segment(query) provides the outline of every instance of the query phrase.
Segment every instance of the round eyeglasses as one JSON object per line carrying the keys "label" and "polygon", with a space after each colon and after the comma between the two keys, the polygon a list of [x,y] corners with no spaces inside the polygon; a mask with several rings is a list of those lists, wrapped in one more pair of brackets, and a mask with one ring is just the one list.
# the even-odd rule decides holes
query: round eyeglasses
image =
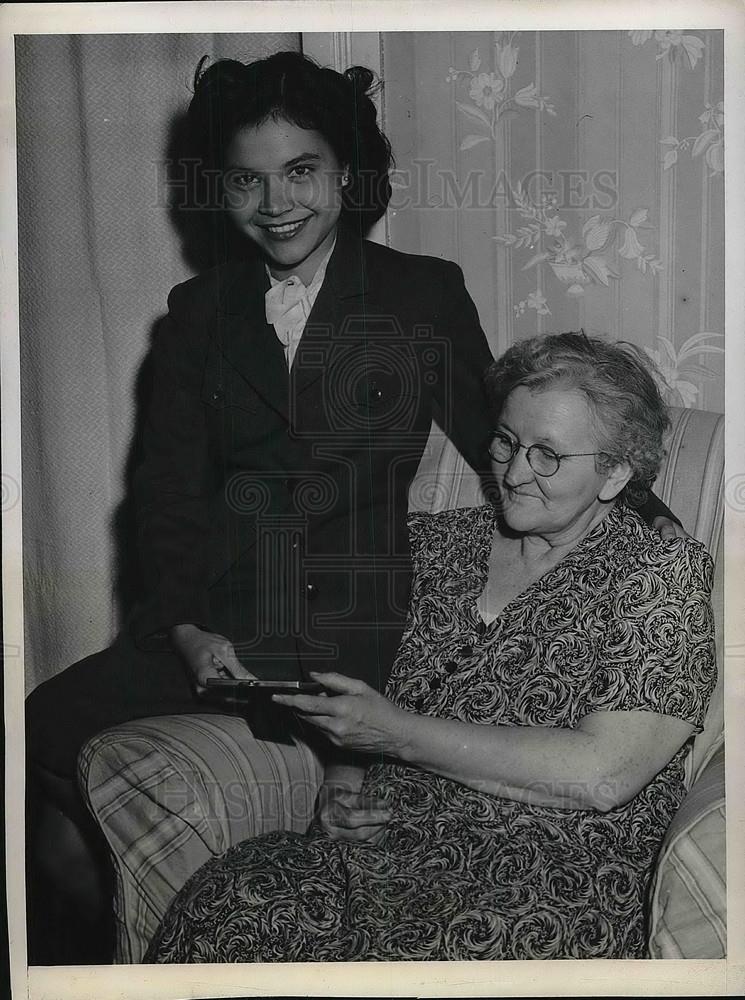
{"label": "round eyeglasses", "polygon": [[605,455],[605,452],[557,454],[554,450],[547,446],[535,444],[526,447],[509,435],[498,430],[494,435],[489,449],[489,453],[494,461],[503,464],[510,463],[520,449],[524,449],[526,453],[526,458],[530,466],[535,473],[543,477],[551,477],[558,471],[562,460],[566,458]]}

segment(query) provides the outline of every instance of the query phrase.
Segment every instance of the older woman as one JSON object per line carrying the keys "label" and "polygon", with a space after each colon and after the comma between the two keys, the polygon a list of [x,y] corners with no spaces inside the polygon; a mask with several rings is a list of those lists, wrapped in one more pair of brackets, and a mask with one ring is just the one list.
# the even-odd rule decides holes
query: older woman
{"label": "older woman", "polygon": [[656,384],[633,348],[568,334],[528,340],[512,347],[487,373],[496,420],[491,450],[500,504],[411,517],[415,579],[408,624],[384,697],[359,680],[335,674],[318,675],[329,696],[274,696],[340,747],[370,755],[367,771],[348,768],[343,789],[360,807],[334,814],[334,798],[321,799],[319,821],[305,838],[280,833],[244,842],[201,869],[175,899],[151,945],[146,962],[645,957],[644,897],[661,839],[683,795],[683,766],[693,735],[700,730],[715,677],[710,593],[712,564],[702,545],[691,539],[662,540],[634,511],[656,476],[667,418]]}

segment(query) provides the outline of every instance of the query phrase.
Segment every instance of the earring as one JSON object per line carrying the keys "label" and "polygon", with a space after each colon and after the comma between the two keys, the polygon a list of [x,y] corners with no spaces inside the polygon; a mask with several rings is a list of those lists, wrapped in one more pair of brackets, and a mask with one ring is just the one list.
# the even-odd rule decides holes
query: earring
{"label": "earring", "polygon": [[349,183],[350,179],[349,175],[346,172],[342,177],[341,182],[342,186],[346,186]]}

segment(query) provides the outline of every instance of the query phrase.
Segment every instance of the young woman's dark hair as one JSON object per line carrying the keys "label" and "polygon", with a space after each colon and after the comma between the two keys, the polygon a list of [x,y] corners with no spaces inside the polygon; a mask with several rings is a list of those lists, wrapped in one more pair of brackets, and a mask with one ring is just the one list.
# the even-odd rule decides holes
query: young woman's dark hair
{"label": "young woman's dark hair", "polygon": [[193,155],[199,160],[205,173],[217,177],[224,166],[223,154],[236,132],[246,126],[259,124],[270,118],[285,119],[298,127],[315,130],[323,136],[341,163],[349,166],[350,181],[343,193],[342,221],[353,226],[356,232],[364,232],[385,213],[391,194],[389,171],[393,161],[390,144],[378,127],[376,107],[371,98],[380,86],[372,72],[364,67],[354,66],[341,73],[318,66],[313,60],[297,52],[282,52],[248,64],[232,60],[220,60],[205,68],[206,57],[200,61],[195,75],[194,92],[187,118]]}

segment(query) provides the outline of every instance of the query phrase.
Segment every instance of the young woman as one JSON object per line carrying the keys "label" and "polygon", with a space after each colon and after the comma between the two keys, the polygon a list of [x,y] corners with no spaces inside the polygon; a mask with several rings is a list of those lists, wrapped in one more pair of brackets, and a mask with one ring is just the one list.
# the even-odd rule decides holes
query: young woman
{"label": "young woman", "polygon": [[[307,677],[310,671],[337,671],[383,690],[402,632],[412,578],[406,521],[408,488],[424,449],[433,415],[473,467],[485,468],[491,421],[481,378],[492,358],[458,266],[436,258],[403,254],[363,240],[364,233],[385,211],[390,195],[390,147],[377,125],[370,71],[356,66],[339,75],[295,53],[282,53],[249,65],[223,60],[198,73],[188,117],[192,159],[201,164],[201,179],[219,181],[219,205],[201,202],[219,251],[227,239],[224,220],[238,236],[240,255],[174,288],[152,350],[152,386],[143,437],[144,457],[135,479],[143,600],[114,645],[52,678],[33,693],[27,707],[32,806],[30,854],[48,892],[66,893],[78,911],[95,913],[96,879],[91,853],[97,838],[77,793],[75,774],[78,750],[92,734],[129,719],[162,714],[231,710],[202,696],[214,676]],[[357,795],[337,794],[348,774],[360,774],[352,757],[329,761],[320,821],[364,824],[367,808]]]}

